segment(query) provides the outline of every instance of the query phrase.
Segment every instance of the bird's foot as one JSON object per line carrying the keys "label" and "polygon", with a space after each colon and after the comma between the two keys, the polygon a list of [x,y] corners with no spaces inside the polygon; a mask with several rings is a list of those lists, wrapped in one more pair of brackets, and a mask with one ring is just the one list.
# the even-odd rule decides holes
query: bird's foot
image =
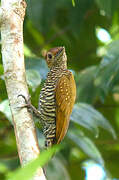
{"label": "bird's foot", "polygon": [[29,96],[28,100],[24,95],[20,94],[20,95],[17,96],[20,97],[20,96],[24,98],[25,102],[26,103],[22,106],[20,107],[22,108],[27,107],[30,112],[33,112],[38,118],[40,116],[40,112],[31,104],[31,97]]}

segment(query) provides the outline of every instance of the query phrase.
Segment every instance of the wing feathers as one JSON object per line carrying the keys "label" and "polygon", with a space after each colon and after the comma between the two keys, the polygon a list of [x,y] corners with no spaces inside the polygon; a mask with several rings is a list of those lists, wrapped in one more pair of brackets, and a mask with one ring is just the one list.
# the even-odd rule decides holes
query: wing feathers
{"label": "wing feathers", "polygon": [[59,80],[56,89],[56,106],[57,104],[56,113],[56,143],[58,144],[64,137],[67,131],[69,124],[69,120],[75,100],[76,96],[76,87],[73,75],[72,74],[70,71],[67,71],[67,74],[62,76]]}

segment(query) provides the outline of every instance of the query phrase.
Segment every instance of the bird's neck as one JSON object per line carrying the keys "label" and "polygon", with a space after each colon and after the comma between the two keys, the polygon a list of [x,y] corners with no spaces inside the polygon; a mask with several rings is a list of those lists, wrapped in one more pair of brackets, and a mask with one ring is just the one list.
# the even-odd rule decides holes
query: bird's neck
{"label": "bird's neck", "polygon": [[52,69],[67,69],[67,62],[62,62],[64,63],[59,64],[61,63],[55,64],[56,65],[51,68]]}

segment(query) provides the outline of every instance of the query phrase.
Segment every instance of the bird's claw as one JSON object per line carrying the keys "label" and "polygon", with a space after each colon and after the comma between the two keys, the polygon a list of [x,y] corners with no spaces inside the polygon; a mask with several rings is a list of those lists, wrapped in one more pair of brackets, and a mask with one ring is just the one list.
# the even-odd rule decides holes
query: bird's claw
{"label": "bird's claw", "polygon": [[40,117],[40,113],[31,103],[31,99],[29,98],[31,98],[29,95],[28,100],[25,96],[21,94],[17,96],[20,97],[20,96],[24,98],[26,104],[25,104],[20,108],[27,107],[28,109],[28,111],[33,113],[38,117]]}
{"label": "bird's claw", "polygon": [[30,111],[32,109],[31,105],[32,107],[31,102],[30,98],[31,98],[29,95],[28,100],[24,95],[20,94],[17,96],[20,97],[20,96],[24,98],[22,99],[24,99],[26,104],[22,105],[21,108],[27,107]]}

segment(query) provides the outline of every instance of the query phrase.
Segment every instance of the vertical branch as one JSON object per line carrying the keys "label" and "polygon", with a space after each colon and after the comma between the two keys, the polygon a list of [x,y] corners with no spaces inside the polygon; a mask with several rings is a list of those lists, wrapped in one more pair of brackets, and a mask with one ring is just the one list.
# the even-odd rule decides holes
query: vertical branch
{"label": "vertical branch", "polygon": [[[28,97],[28,91],[25,74],[24,60],[23,43],[23,22],[25,13],[26,5],[25,0],[1,0],[1,7],[0,11],[1,27],[2,50],[2,57],[4,69],[4,74],[6,86],[12,114],[16,139],[17,142],[18,152],[21,164],[23,166],[31,160],[35,158],[39,155],[39,150],[34,123],[32,117],[28,111],[27,112],[27,108],[17,108],[20,107],[24,104],[24,100],[22,97],[18,97],[19,94],[23,94],[26,97]],[[39,179],[45,179],[45,177],[41,168],[39,168],[35,177],[33,178],[34,180]]]}

